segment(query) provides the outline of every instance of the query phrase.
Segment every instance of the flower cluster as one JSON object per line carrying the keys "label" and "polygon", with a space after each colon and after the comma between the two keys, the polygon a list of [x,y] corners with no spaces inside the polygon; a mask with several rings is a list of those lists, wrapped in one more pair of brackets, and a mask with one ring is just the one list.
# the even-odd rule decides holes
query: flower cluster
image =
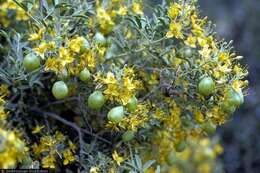
{"label": "flower cluster", "polygon": [[26,149],[25,144],[20,138],[14,131],[9,131],[2,128],[0,128],[0,147],[1,151],[0,156],[0,167],[4,169],[6,169],[15,168],[19,162],[20,162],[25,158],[26,154]]}
{"label": "flower cluster", "polygon": [[[58,157],[62,159],[63,160],[63,164],[66,165],[75,161],[76,159],[75,154],[76,150],[76,146],[70,141],[65,141],[67,140],[65,136],[60,132],[56,131],[57,132],[53,135],[45,135],[40,138],[39,143],[40,144],[35,143],[33,144],[32,149],[35,157],[37,158],[41,158],[42,166],[44,168],[55,168],[57,163],[57,159]],[[65,146],[66,143],[68,143],[68,146]]]}
{"label": "flower cluster", "polygon": [[19,135],[14,131],[10,130],[7,130],[7,124],[6,120],[8,117],[8,112],[5,111],[5,102],[4,98],[9,95],[9,91],[7,87],[7,85],[0,85],[0,168],[6,169],[11,168],[15,168],[19,162],[20,164],[26,156],[26,153],[27,149],[25,145],[25,142],[21,140]]}
{"label": "flower cluster", "polygon": [[5,107],[3,106],[5,106],[5,102],[4,98],[9,95],[9,93],[8,86],[6,85],[0,85],[0,120],[2,121],[6,119],[8,115],[8,112],[5,111]]}
{"label": "flower cluster", "polygon": [[[1,24],[6,27],[10,25],[12,20],[12,16],[15,16],[15,20],[20,21],[25,21],[29,19],[29,18],[24,10],[18,5],[15,2],[11,0],[4,0],[4,1],[0,3],[0,24]],[[10,12],[14,12],[14,14],[10,15]]]}
{"label": "flower cluster", "polygon": [[113,101],[115,101],[122,104],[122,105],[126,105],[130,100],[133,97],[137,94],[137,90],[140,90],[142,87],[141,81],[136,80],[135,77],[135,73],[133,68],[125,67],[122,69],[118,69],[120,70],[113,69],[114,72],[115,70],[115,74],[111,72],[109,72],[103,77],[98,75],[97,79],[100,84],[106,86],[106,88],[104,91],[104,93],[108,100]]}
{"label": "flower cluster", "polygon": [[[217,156],[223,152],[223,149],[216,138],[212,140],[208,138],[194,139],[189,141],[186,148],[181,152],[177,152],[174,150],[169,148],[169,143],[162,138],[159,139],[163,141],[157,142],[153,145],[157,148],[150,148],[150,150],[156,151],[154,152],[147,153],[143,155],[147,159],[157,157],[155,156],[159,154],[158,161],[162,165],[161,172],[181,173],[190,172],[209,173],[217,171],[222,168],[217,163]],[[151,168],[151,169],[146,172],[154,172],[155,170]]]}

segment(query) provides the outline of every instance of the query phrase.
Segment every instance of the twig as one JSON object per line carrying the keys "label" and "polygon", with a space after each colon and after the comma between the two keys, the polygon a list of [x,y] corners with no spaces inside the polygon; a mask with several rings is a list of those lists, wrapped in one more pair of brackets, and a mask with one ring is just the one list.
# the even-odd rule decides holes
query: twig
{"label": "twig", "polygon": [[79,128],[76,124],[66,120],[55,114],[50,112],[44,112],[39,109],[35,109],[37,108],[31,110],[34,111],[35,111],[44,115],[52,118],[61,122],[66,125],[71,127],[78,132],[79,137],[80,149],[80,153],[82,153],[83,149],[83,138],[80,127]]}
{"label": "twig", "polygon": [[101,137],[86,130],[81,128],[76,124],[65,119],[54,113],[50,112],[46,112],[41,110],[37,108],[32,108],[31,110],[39,113],[43,115],[45,115],[54,119],[61,122],[66,125],[69,126],[78,132],[79,136],[80,144],[83,144],[82,132],[88,135],[90,135],[106,143],[111,144],[111,142]]}
{"label": "twig", "polygon": [[40,26],[38,26],[36,27],[42,26],[42,23],[40,22],[31,15],[24,7],[21,3],[16,0],[13,0],[15,4],[17,4],[20,8],[21,6],[21,10],[22,8],[26,14],[35,22]]}
{"label": "twig", "polygon": [[154,41],[150,41],[148,45],[142,45],[145,46],[136,50],[127,52],[120,54],[116,55],[112,58],[106,60],[109,60],[121,57],[127,56],[133,53],[133,54],[142,52],[143,51],[148,47],[154,44],[158,43],[167,39],[166,37],[163,37],[159,39]]}
{"label": "twig", "polygon": [[41,109],[56,105],[66,103],[64,102],[78,100],[78,98],[76,97],[70,97],[68,98],[63,100],[59,100],[57,101],[51,102],[41,107]]}
{"label": "twig", "polygon": [[81,96],[80,98],[79,96],[78,100],[80,108],[80,111],[83,116],[83,118],[90,132],[92,133],[92,128],[88,120],[87,116],[87,112],[85,108],[82,106],[84,106],[86,105],[82,103],[84,103],[84,99],[83,101]]}

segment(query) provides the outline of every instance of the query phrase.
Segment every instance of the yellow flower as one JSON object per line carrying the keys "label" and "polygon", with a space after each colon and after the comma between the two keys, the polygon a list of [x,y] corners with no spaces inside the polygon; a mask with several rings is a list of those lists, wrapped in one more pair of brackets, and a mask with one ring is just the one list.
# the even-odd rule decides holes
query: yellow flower
{"label": "yellow flower", "polygon": [[56,47],[56,45],[54,41],[50,41],[49,43],[48,41],[48,49],[51,50],[55,49]]}
{"label": "yellow flower", "polygon": [[64,150],[63,157],[64,157],[63,164],[66,165],[75,161],[75,157],[71,151],[72,150],[66,150],[65,152]]}
{"label": "yellow flower", "polygon": [[105,34],[107,34],[112,31],[115,24],[111,17],[102,7],[98,7],[97,10],[97,19],[100,27],[100,31]]}
{"label": "yellow flower", "polygon": [[212,50],[211,49],[207,47],[203,47],[203,49],[201,50],[199,50],[200,55],[204,58],[207,59],[209,59],[212,53]]}
{"label": "yellow flower", "polygon": [[122,15],[123,16],[127,14],[127,7],[125,6],[120,6],[120,7],[117,12],[118,15]]}
{"label": "yellow flower", "polygon": [[157,73],[152,73],[150,77],[150,80],[147,82],[151,85],[155,85],[159,83],[159,77]]}
{"label": "yellow flower", "polygon": [[44,54],[48,48],[48,46],[46,42],[44,41],[42,42],[41,42],[39,46],[33,49],[37,55],[39,55],[43,58],[44,58]]}
{"label": "yellow flower", "polygon": [[73,152],[77,151],[76,150],[76,145],[71,141],[69,141],[69,149]]}
{"label": "yellow flower", "polygon": [[172,20],[176,20],[175,19],[179,14],[181,9],[181,5],[177,3],[175,3],[171,5],[168,10],[168,15]]}
{"label": "yellow flower", "polygon": [[9,95],[9,93],[8,86],[6,85],[2,85],[4,84],[0,85],[0,97],[2,97],[2,98],[8,95]]}
{"label": "yellow flower", "polygon": [[198,166],[197,170],[198,168],[198,172],[203,173],[211,173],[212,171],[212,165],[209,165],[211,164],[204,162],[206,163],[202,163]]}
{"label": "yellow flower", "polygon": [[181,58],[177,57],[175,58],[174,58],[173,62],[173,66],[176,67],[177,67],[184,62],[183,61]]}
{"label": "yellow flower", "polygon": [[225,121],[225,116],[224,116],[222,111],[220,107],[216,106],[212,108],[212,110],[206,113],[208,117],[209,117],[214,120],[214,123],[220,125],[224,123]]}
{"label": "yellow flower", "polygon": [[223,62],[226,62],[229,58],[229,54],[225,52],[221,52],[218,57],[219,60]]}
{"label": "yellow flower", "polygon": [[45,63],[45,71],[51,71],[56,73],[57,74],[63,71],[64,67],[61,61],[59,60],[61,59],[55,58],[48,58]]}
{"label": "yellow flower", "polygon": [[200,22],[196,13],[195,13],[191,16],[192,28],[192,33],[197,36],[199,36],[203,35],[203,30],[201,25],[204,24]]}
{"label": "yellow flower", "polygon": [[203,115],[201,111],[197,110],[195,110],[194,114],[194,118],[195,118],[197,122],[201,123],[205,122],[203,121],[205,120]]}
{"label": "yellow flower", "polygon": [[112,72],[108,72],[105,79],[102,81],[106,84],[116,84],[117,82],[117,81],[114,74]]}
{"label": "yellow flower", "polygon": [[165,116],[165,112],[160,108],[156,108],[156,110],[154,114],[155,116],[155,118],[162,120],[163,120],[163,119]]}
{"label": "yellow flower", "polygon": [[196,44],[197,40],[195,36],[194,38],[190,33],[188,37],[187,36],[187,41],[186,39],[184,43],[189,46],[193,48],[196,48]]}
{"label": "yellow flower", "polygon": [[95,68],[97,63],[98,63],[96,59],[96,57],[94,53],[95,52],[89,51],[86,52],[80,56],[80,61],[79,65],[81,68],[88,67],[88,70],[89,68],[92,72]]}
{"label": "yellow flower", "polygon": [[134,2],[133,1],[132,8],[133,12],[138,15],[143,15],[142,6],[140,3]]}
{"label": "yellow flower", "polygon": [[134,2],[133,5],[132,9],[134,13],[139,15],[143,15],[142,6],[140,3]]}
{"label": "yellow flower", "polygon": [[135,111],[130,113],[129,116],[125,117],[119,125],[122,129],[125,129],[133,131],[137,131],[139,128],[144,127],[145,123],[149,120],[148,117],[149,108],[147,104],[138,104],[136,109]]}
{"label": "yellow flower", "polygon": [[80,52],[80,50],[84,43],[84,38],[82,37],[78,37],[80,36],[77,37],[73,39],[69,40],[68,46],[73,52],[78,53]]}
{"label": "yellow flower", "polygon": [[6,112],[4,107],[5,103],[5,100],[3,98],[9,94],[8,87],[7,85],[0,85],[0,120],[5,120],[7,117],[9,113],[10,112]]}
{"label": "yellow flower", "polygon": [[105,96],[106,94],[108,98],[109,96],[110,101],[111,100],[115,99],[112,97],[119,97],[120,94],[119,89],[120,89],[117,85],[111,84],[110,83],[107,87],[107,88],[104,92]]}
{"label": "yellow flower", "polygon": [[91,167],[90,169],[90,173],[99,173],[100,172],[100,168],[98,167]]}
{"label": "yellow flower", "polygon": [[35,134],[42,132],[41,131],[45,126],[44,125],[40,126],[38,125],[33,129],[32,133]]}
{"label": "yellow flower", "polygon": [[222,154],[224,149],[223,148],[220,144],[216,144],[215,146],[214,144],[213,150],[216,156],[217,155]]}
{"label": "yellow flower", "polygon": [[241,90],[244,86],[245,85],[244,81],[239,80],[235,80],[232,84],[232,88],[233,87],[235,91],[240,92],[241,92]]}
{"label": "yellow flower", "polygon": [[0,106],[0,120],[5,120],[6,119],[8,114],[7,115],[7,111],[6,113],[3,106]]}
{"label": "yellow flower", "polygon": [[20,7],[19,6],[16,10],[16,20],[20,21],[24,21],[29,19],[28,15],[26,14],[25,10],[24,10]]}
{"label": "yellow flower", "polygon": [[174,37],[178,39],[182,39],[183,37],[182,28],[182,24],[177,22],[171,22],[169,28],[170,26],[169,30],[166,35],[167,38],[171,38]]}
{"label": "yellow flower", "polygon": [[123,79],[123,83],[126,90],[133,90],[137,87],[136,86],[132,79],[128,77],[124,77]]}
{"label": "yellow flower", "polygon": [[106,77],[102,77],[102,76],[97,74],[96,79],[100,81],[100,83],[106,85],[106,89],[104,93],[107,98],[112,101],[116,101],[124,105],[126,105],[132,97],[136,94],[136,90],[140,90],[142,85],[141,85],[140,81],[134,79],[134,70],[130,68],[126,67],[124,67],[122,75],[120,71],[117,71],[115,74],[111,72],[106,73]]}
{"label": "yellow flower", "polygon": [[63,66],[64,66],[68,64],[73,62],[74,60],[74,59],[70,53],[69,50],[63,47],[62,46],[59,50],[59,58]]}
{"label": "yellow flower", "polygon": [[197,37],[198,42],[200,46],[204,48],[208,48],[209,47],[207,39],[203,37]]}
{"label": "yellow flower", "polygon": [[29,39],[27,40],[32,41],[41,40],[43,36],[44,31],[45,33],[45,28],[43,28],[39,29],[39,31],[37,33],[33,33],[29,35]]}
{"label": "yellow flower", "polygon": [[56,47],[55,42],[52,41],[48,43],[44,41],[42,41],[38,47],[33,48],[34,52],[38,55],[41,56],[42,59],[44,59],[44,54],[45,54],[47,50],[51,50],[55,48]]}
{"label": "yellow flower", "polygon": [[103,46],[99,44],[95,46],[97,47],[94,48],[94,50],[99,57],[100,59],[104,58],[104,56],[107,50],[107,47]]}
{"label": "yellow flower", "polygon": [[244,69],[239,65],[235,65],[233,69],[234,73],[238,76],[244,77],[244,76],[248,75],[248,73],[246,69]]}
{"label": "yellow flower", "polygon": [[108,173],[116,173],[116,168],[112,167],[113,168],[109,168]]}
{"label": "yellow flower", "polygon": [[50,148],[54,146],[55,146],[58,141],[55,141],[57,140],[52,137],[53,136],[48,135],[46,136],[41,137],[40,141],[41,145],[45,145],[48,149],[49,146]]}
{"label": "yellow flower", "polygon": [[232,70],[229,64],[223,64],[225,65],[220,65],[218,66],[218,70],[224,74],[224,73],[228,73],[232,71]]}
{"label": "yellow flower", "polygon": [[49,168],[54,169],[55,167],[56,160],[54,155],[49,155],[45,156],[42,160],[42,167],[45,168]]}
{"label": "yellow flower", "polygon": [[117,151],[115,150],[112,155],[113,160],[117,163],[118,166],[119,164],[119,167],[124,160],[124,158],[118,155]]}
{"label": "yellow flower", "polygon": [[21,140],[19,138],[15,132],[13,131],[8,131],[4,129],[0,128],[0,135],[1,139],[0,144],[1,144],[0,161],[0,168],[3,169],[10,169],[16,167],[18,163],[20,163],[21,160],[25,158],[26,152],[26,148],[24,142]]}
{"label": "yellow flower", "polygon": [[127,39],[131,39],[133,35],[133,34],[131,30],[127,30],[126,34],[125,35],[126,40]]}

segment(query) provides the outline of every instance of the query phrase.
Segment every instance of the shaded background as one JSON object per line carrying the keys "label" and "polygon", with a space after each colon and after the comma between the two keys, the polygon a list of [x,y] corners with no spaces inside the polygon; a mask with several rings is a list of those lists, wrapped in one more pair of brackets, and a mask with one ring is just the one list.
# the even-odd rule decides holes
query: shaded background
{"label": "shaded background", "polygon": [[[244,66],[246,63],[250,74],[248,78],[250,84],[245,101],[245,104],[238,110],[234,114],[233,119],[226,123],[225,125],[218,128],[218,132],[224,147],[224,153],[220,158],[224,165],[225,173],[260,173],[260,95],[259,91],[260,89],[260,12],[260,0],[198,0],[200,7],[202,16],[206,16],[216,24],[216,30],[220,39],[224,37],[226,41],[233,40],[234,48],[238,55],[244,56],[243,62]],[[161,0],[146,0],[146,3],[151,5],[162,2]]]}

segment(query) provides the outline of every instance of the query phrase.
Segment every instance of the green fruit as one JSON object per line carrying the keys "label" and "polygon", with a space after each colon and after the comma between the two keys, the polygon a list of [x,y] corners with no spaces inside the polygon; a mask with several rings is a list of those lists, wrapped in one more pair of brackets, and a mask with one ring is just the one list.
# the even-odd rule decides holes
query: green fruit
{"label": "green fruit", "polygon": [[94,91],[88,98],[88,107],[92,109],[97,109],[95,110],[101,109],[105,102],[105,99],[101,91]]}
{"label": "green fruit", "polygon": [[230,102],[226,101],[224,103],[223,102],[221,106],[225,113],[229,114],[233,114],[236,110],[236,106],[232,105]]}
{"label": "green fruit", "polygon": [[169,153],[168,154],[166,158],[166,162],[170,165],[174,165],[176,162],[177,161],[176,154],[174,151],[172,151]]}
{"label": "green fruit", "polygon": [[123,121],[124,115],[124,110],[123,106],[118,106],[113,108],[108,112],[107,116],[108,120],[115,123],[119,123],[122,119]]}
{"label": "green fruit", "polygon": [[230,88],[227,93],[227,102],[229,102],[229,104],[234,105],[232,106],[239,107],[242,103],[243,105],[244,100],[244,96],[243,96],[242,92],[239,93],[232,88]]}
{"label": "green fruit", "polygon": [[138,103],[138,101],[136,97],[135,96],[131,98],[129,102],[128,102],[126,106],[129,111],[132,112],[136,110]]}
{"label": "green fruit", "polygon": [[198,91],[201,95],[206,96],[207,96],[211,95],[214,91],[215,88],[215,84],[212,78],[210,77],[204,77],[199,83],[198,87]]}
{"label": "green fruit", "polygon": [[181,117],[181,121],[183,125],[183,126],[187,127],[191,127],[193,124],[190,118],[189,119],[189,115],[186,115]]}
{"label": "green fruit", "polygon": [[184,51],[184,56],[188,58],[190,58],[191,57],[193,53],[191,48],[185,48]]}
{"label": "green fruit", "polygon": [[83,52],[89,49],[90,49],[90,44],[84,37],[83,40],[83,44],[80,49],[81,52]]}
{"label": "green fruit", "polygon": [[106,39],[102,33],[98,32],[97,32],[94,37],[94,41],[99,44],[106,44]]}
{"label": "green fruit", "polygon": [[90,80],[91,76],[91,74],[87,68],[85,68],[80,72],[79,77],[81,81],[86,82]]}
{"label": "green fruit", "polygon": [[131,141],[135,136],[135,133],[132,131],[129,130],[125,132],[122,136],[122,140],[125,142]]}
{"label": "green fruit", "polygon": [[35,70],[39,68],[40,66],[40,58],[35,55],[34,53],[29,53],[31,54],[27,54],[25,57],[23,61],[23,65],[26,70],[26,71],[30,72]]}
{"label": "green fruit", "polygon": [[55,82],[52,88],[52,92],[55,98],[58,99],[63,99],[68,96],[69,91],[67,85],[62,81],[58,81],[56,82]]}
{"label": "green fruit", "polygon": [[209,135],[211,135],[215,134],[216,130],[216,125],[211,122],[207,121],[209,122],[206,122],[206,123],[202,125],[203,130]]}
{"label": "green fruit", "polygon": [[180,142],[176,144],[175,144],[174,148],[175,147],[176,152],[182,152],[186,147],[186,142],[182,141]]}

